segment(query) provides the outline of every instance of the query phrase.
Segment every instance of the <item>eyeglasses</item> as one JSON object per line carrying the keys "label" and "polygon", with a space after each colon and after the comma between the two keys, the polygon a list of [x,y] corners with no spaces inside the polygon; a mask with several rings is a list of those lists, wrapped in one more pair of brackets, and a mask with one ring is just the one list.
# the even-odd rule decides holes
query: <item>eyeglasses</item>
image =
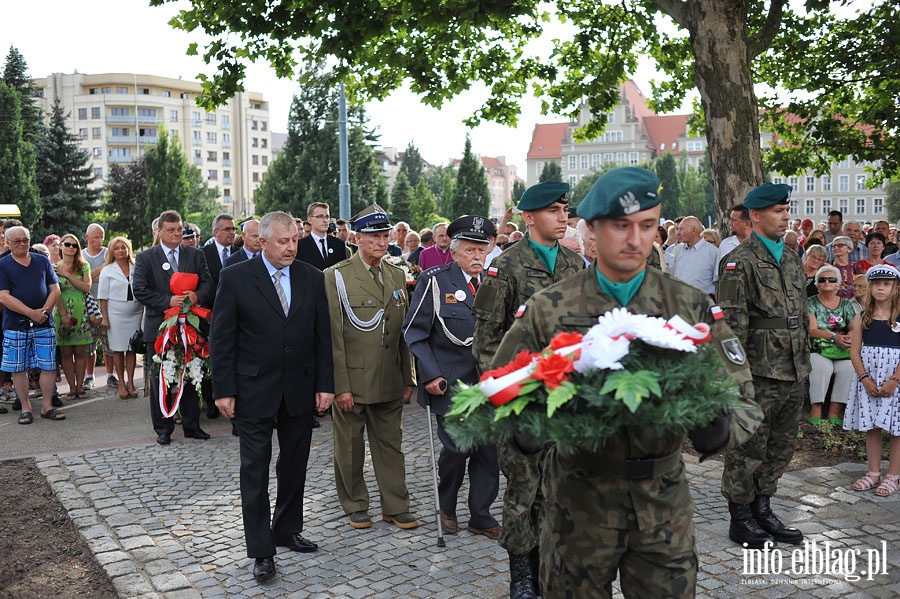
{"label": "eyeglasses", "polygon": [[823,277],[817,279],[818,284],[819,283],[838,283],[838,278],[834,277]]}
{"label": "eyeglasses", "polygon": [[76,248],[79,246],[75,243],[69,242],[62,242],[62,244],[61,245],[68,248]]}
{"label": "eyeglasses", "polygon": [[26,238],[22,239],[9,239],[7,240],[9,244],[25,244],[29,243],[30,239],[29,238]]}

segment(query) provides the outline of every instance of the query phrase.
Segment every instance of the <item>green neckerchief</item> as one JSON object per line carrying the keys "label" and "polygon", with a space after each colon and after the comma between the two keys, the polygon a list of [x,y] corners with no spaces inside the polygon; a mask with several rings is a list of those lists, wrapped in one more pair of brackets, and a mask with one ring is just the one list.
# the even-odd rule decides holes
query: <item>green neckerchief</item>
{"label": "green neckerchief", "polygon": [[559,249],[559,244],[558,242],[551,248],[544,246],[533,241],[530,237],[526,237],[529,244],[541,260],[547,267],[551,275],[554,275],[556,261]]}
{"label": "green neckerchief", "polygon": [[611,281],[595,266],[595,270],[598,282],[603,292],[615,299],[624,307],[628,304],[637,292],[641,285],[644,279],[646,269],[642,270],[629,281],[622,283],[615,283]]}
{"label": "green neckerchief", "polygon": [[783,240],[779,239],[778,241],[773,241],[762,236],[754,232],[754,234],[762,243],[772,256],[778,265],[780,266],[784,248]]}

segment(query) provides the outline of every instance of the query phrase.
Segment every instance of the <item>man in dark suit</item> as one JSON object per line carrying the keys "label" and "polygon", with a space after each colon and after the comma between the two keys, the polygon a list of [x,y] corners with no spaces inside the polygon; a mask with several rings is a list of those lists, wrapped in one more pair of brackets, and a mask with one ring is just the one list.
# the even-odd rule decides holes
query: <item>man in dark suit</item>
{"label": "man in dark suit", "polygon": [[[133,272],[133,290],[135,298],[145,307],[144,339],[147,343],[147,361],[151,360],[155,352],[154,346],[165,311],[172,307],[180,306],[187,297],[191,304],[208,307],[212,305],[215,291],[204,254],[201,250],[181,245],[183,230],[181,217],[177,211],[165,211],[160,215],[157,226],[159,244],[138,254]],[[209,435],[199,427],[199,398],[192,384],[185,384],[180,406],[183,430],[186,438],[208,439]],[[150,376],[151,417],[159,445],[169,445],[174,427],[174,418],[163,418],[159,403],[158,373]],[[199,278],[197,290],[189,292],[185,295],[175,295],[171,292],[169,282],[173,272],[186,272],[198,274]]]}
{"label": "man in dark suit", "polygon": [[223,267],[229,267],[252,258],[259,254],[261,248],[259,238],[259,221],[254,219],[245,221],[241,226],[242,230],[241,238],[243,241],[242,247],[236,251],[234,251],[224,263]]}
{"label": "man in dark suit", "polygon": [[220,274],[225,262],[232,254],[231,249],[234,242],[236,229],[233,217],[229,214],[224,213],[217,215],[213,222],[213,241],[201,248],[206,257],[208,268],[213,281],[214,289],[218,287]]}
{"label": "man in dark suit", "polygon": [[[303,538],[303,499],[315,409],[326,410],[332,402],[334,387],[332,349],[328,307],[324,290],[324,276],[317,269],[295,260],[298,229],[291,215],[273,211],[260,220],[261,255],[223,270],[211,330],[211,361],[215,402],[224,416],[235,419],[240,439],[240,482],[244,530],[248,556],[255,559],[254,577],[262,583],[275,576],[274,555],[278,545],[300,552],[317,551],[317,545]],[[272,523],[268,492],[273,430],[277,430],[280,452],[276,467],[278,492]],[[253,347],[253,351],[239,351],[239,347]]]}
{"label": "man in dark suit", "polygon": [[468,502],[470,517],[467,530],[497,540],[502,530],[490,511],[490,506],[498,495],[500,471],[496,445],[484,445],[469,453],[461,452],[445,430],[444,417],[450,406],[449,386],[459,380],[468,384],[477,383],[479,378],[476,362],[471,350],[475,319],[472,308],[494,227],[487,217],[463,216],[452,222],[447,229],[455,262],[427,270],[419,277],[404,326],[404,334],[409,350],[416,357],[419,405],[432,408],[437,421],[438,436],[443,445],[438,463],[440,519],[443,532],[455,535],[459,529],[456,513],[458,492],[465,477],[467,466],[470,480]]}
{"label": "man in dark suit", "polygon": [[342,261],[349,257],[346,246],[341,240],[336,237],[328,235],[328,227],[330,220],[329,207],[326,203],[315,202],[309,205],[307,219],[312,228],[310,234],[302,238],[298,244],[298,259],[315,267],[321,271]]}

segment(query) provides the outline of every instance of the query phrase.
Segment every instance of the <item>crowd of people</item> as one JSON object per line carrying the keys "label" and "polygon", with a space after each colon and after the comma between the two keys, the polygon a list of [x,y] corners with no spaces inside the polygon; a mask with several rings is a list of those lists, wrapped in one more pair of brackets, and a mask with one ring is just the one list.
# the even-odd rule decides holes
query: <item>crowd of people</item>
{"label": "crowd of people", "polygon": [[[900,487],[900,261],[896,229],[884,221],[863,225],[834,212],[821,224],[789,217],[790,186],[765,184],[752,190],[728,213],[728,237],[704,226],[695,215],[662,222],[659,181],[651,171],[626,166],[601,176],[578,207],[568,206],[572,190],[563,182],[532,185],[498,223],[483,215],[466,215],[415,232],[374,204],[348,220],[331,218],[329,204],[314,201],[303,218],[278,211],[239,222],[224,212],[214,219],[204,244],[200,227],[167,210],[152,222],[153,245],[136,254],[129,239],[115,235],[104,248],[105,230],[95,222],[80,236],[69,232],[32,244],[29,231],[17,220],[0,224],[0,303],[3,307],[3,370],[15,390],[19,424],[34,423],[28,385],[41,390],[41,418],[64,421],[63,399],[54,391],[60,369],[69,385],[68,402],[86,398],[94,385],[95,352],[102,347],[111,385],[122,400],[136,397],[136,345],[145,344],[145,364],[154,363],[161,327],[174,311],[209,317],[209,372],[200,385],[172,383],[154,367],[146,370],[152,424],[158,445],[168,446],[179,421],[186,439],[210,439],[199,423],[204,402],[207,418],[229,417],[240,446],[240,487],[247,554],[259,583],[273,579],[277,546],[307,554],[319,546],[304,536],[303,501],[312,432],[326,412],[333,418],[335,495],[354,530],[373,526],[364,462],[371,455],[383,521],[405,530],[420,525],[411,508],[402,443],[402,412],[413,396],[435,421],[441,450],[435,461],[437,518],[440,534],[459,535],[458,493],[468,472],[468,532],[497,540],[509,553],[511,598],[608,596],[617,575],[627,596],[693,596],[697,571],[689,496],[680,447],[687,437],[704,457],[725,450],[722,489],[730,514],[729,538],[748,549],[803,542],[803,532],[780,521],[769,503],[791,458],[804,403],[811,402],[809,420],[867,432],[868,472],[851,487],[887,497]],[[541,351],[557,331],[587,331],[600,315],[619,306],[640,314],[707,323],[723,373],[739,391],[741,403],[688,434],[660,438],[645,430],[626,430],[594,451],[565,455],[518,435],[513,443],[461,451],[444,425],[454,383],[476,384],[482,372],[508,364],[522,350]],[[278,434],[277,495],[272,511],[268,477],[273,435]],[[881,474],[881,430],[891,434],[891,459],[886,476]],[[501,520],[491,513],[502,471],[507,481]],[[194,281],[187,289],[172,285],[176,275]],[[168,411],[172,395],[178,396],[178,413]]]}

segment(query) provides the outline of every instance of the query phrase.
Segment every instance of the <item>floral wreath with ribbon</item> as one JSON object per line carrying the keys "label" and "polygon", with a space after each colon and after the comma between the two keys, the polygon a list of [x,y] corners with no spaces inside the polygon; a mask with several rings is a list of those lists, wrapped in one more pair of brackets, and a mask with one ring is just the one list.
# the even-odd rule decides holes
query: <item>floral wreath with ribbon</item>
{"label": "floral wreath with ribbon", "polygon": [[543,352],[522,351],[507,365],[484,373],[479,383],[471,386],[459,381],[450,412],[445,415],[447,430],[463,452],[484,444],[508,443],[517,435],[523,435],[538,444],[555,444],[561,452],[594,451],[629,426],[658,435],[684,435],[696,426],[704,426],[739,400],[738,386],[727,375],[717,351],[710,343],[710,326],[703,322],[692,326],[677,315],[668,320],[631,313],[620,307],[599,317],[597,323],[584,336],[576,332],[558,333]]}
{"label": "floral wreath with ribbon", "polygon": [[[212,310],[193,305],[186,299],[181,305],[170,308],[164,312],[164,319],[159,328],[159,334],[155,342],[154,369],[158,369],[159,401],[161,411],[164,418],[172,417],[177,412],[184,389],[185,377],[194,386],[202,403],[201,383],[208,368],[209,346],[208,338],[209,322]],[[184,295],[197,289],[199,277],[196,273],[174,272],[170,280],[170,290],[175,295]]]}

